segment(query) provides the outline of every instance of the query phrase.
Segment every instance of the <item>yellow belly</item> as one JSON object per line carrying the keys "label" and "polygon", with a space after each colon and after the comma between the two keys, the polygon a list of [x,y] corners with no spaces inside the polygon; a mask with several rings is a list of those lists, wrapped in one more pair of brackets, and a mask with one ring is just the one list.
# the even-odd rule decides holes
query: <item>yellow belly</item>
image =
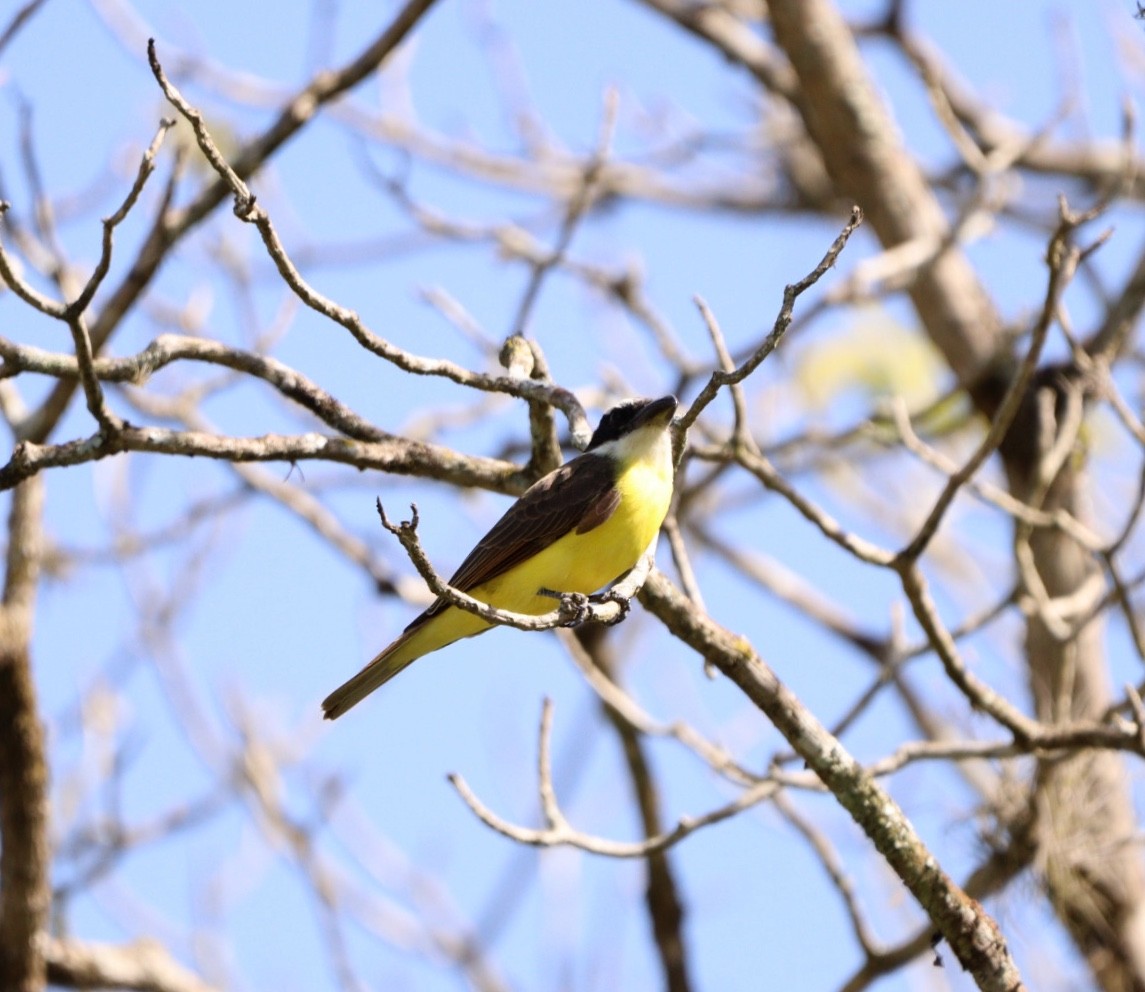
{"label": "yellow belly", "polygon": [[[470,590],[472,597],[508,611],[536,615],[550,612],[558,606],[555,598],[539,595],[541,589],[589,594],[599,590],[631,569],[655,538],[669,506],[673,484],[670,448],[665,447],[653,458],[638,459],[616,482],[622,499],[610,519],[585,534],[568,533],[529,560]],[[458,640],[486,631],[491,625],[473,614],[449,606],[401,636],[377,656],[372,663],[325,701],[328,716],[337,716],[416,659]]]}
{"label": "yellow belly", "polygon": [[574,530],[531,559],[473,590],[474,597],[515,612],[538,614],[551,611],[556,605],[554,598],[538,595],[540,587],[559,592],[593,593],[618,578],[634,566],[656,536],[667,511],[672,489],[672,480],[663,473],[642,466],[630,470],[617,481],[622,498],[617,509],[607,521],[589,532],[578,534]]}

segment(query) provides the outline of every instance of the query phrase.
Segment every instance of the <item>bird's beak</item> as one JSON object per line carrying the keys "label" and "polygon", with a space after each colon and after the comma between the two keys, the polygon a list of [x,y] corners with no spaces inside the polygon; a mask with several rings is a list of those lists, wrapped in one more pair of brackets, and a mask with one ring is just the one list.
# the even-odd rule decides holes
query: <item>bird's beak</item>
{"label": "bird's beak", "polygon": [[669,395],[648,402],[635,418],[633,429],[653,424],[665,426],[670,422],[676,410],[678,402],[675,396]]}

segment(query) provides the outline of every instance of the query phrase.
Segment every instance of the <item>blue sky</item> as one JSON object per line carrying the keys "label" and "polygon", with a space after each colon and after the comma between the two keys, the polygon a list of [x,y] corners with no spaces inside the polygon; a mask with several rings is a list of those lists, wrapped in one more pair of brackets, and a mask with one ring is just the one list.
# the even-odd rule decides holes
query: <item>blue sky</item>
{"label": "blue sky", "polygon": [[[112,735],[131,757],[119,799],[128,821],[144,820],[228,780],[226,748],[244,712],[301,762],[279,780],[288,808],[309,822],[323,782],[337,777],[347,797],[319,839],[328,864],[353,871],[351,845],[366,847],[379,878],[365,887],[396,913],[474,923],[514,872],[526,890],[489,956],[514,989],[655,988],[638,867],[567,851],[522,852],[475,821],[444,780],[459,771],[496,811],[522,824],[534,820],[536,729],[542,697],[556,701],[555,749],[567,761],[567,811],[581,828],[610,837],[634,837],[636,828],[615,740],[555,639],[501,630],[421,662],[342,722],[321,726],[317,702],[405,626],[414,608],[373,594],[364,576],[271,501],[257,499],[195,531],[190,547],[164,548],[125,567],[82,567],[43,586],[35,658],[44,709],[53,730],[61,830],[69,814],[69,769],[99,765],[98,719],[74,734],[76,695],[101,681],[116,689]],[[759,115],[751,81],[638,3],[440,2],[385,74],[354,92],[352,105],[415,112],[422,127],[509,154],[518,149],[487,55],[507,36],[551,145],[583,153],[595,143],[607,86],[620,94],[615,154],[640,159],[654,124],[743,135]],[[476,226],[525,219],[551,244],[558,215],[544,198],[482,184],[353,135],[331,115],[295,141],[252,183],[293,253],[329,251],[348,261],[306,267],[312,282],[399,346],[487,370],[489,359],[423,303],[422,291],[440,287],[461,303],[496,341],[509,331],[528,273],[484,245],[422,244],[367,170],[408,175],[410,193],[424,205]],[[286,855],[261,843],[248,813],[234,807],[202,828],[137,853],[68,910],[68,928],[79,937],[122,941],[150,933],[235,988],[336,988],[307,891]],[[108,29],[119,3],[50,0],[0,61],[0,175],[15,212],[29,216],[31,191],[19,154],[20,107],[27,106],[44,186],[60,198],[91,195],[92,209],[71,220],[60,207],[60,239],[81,270],[97,257],[100,217],[116,205],[165,108],[135,35]],[[688,908],[687,936],[698,989],[835,988],[859,961],[841,908],[807,846],[767,808],[697,834],[672,855]],[[577,231],[572,255],[611,267],[638,266],[648,295],[694,358],[711,359],[692,297],[703,295],[736,349],[758,339],[777,311],[783,286],[813,267],[841,223],[779,216],[717,216],[641,203],[600,213]],[[1083,100],[1056,135],[1115,137],[1121,95],[1140,95],[1142,36],[1124,4],[910,4],[911,21],[937,42],[965,79],[1006,113],[1036,129],[1056,112],[1068,66]],[[319,64],[341,64],[390,20],[392,5],[252,2],[194,7],[156,0],[132,8],[168,66],[182,53],[225,67],[231,84],[248,74],[287,94]],[[111,350],[128,355],[158,334],[157,304],[206,313],[200,332],[246,348],[285,311],[288,299],[254,233],[223,210],[161,271],[150,310],[132,315]],[[106,547],[117,525],[149,530],[179,519],[188,503],[237,488],[220,465],[131,457],[49,476],[48,528],[61,547]],[[670,389],[674,377],[640,327],[560,272],[548,280],[530,323],[557,380],[589,399],[604,381],[654,396]],[[873,675],[867,662],[702,556],[697,565],[712,615],[747,636],[825,722],[836,719]],[[706,680],[696,659],[637,612],[617,634],[634,693],[660,719],[685,719],[758,762],[781,746],[775,731],[728,683]],[[340,328],[299,308],[273,351],[389,431],[414,427],[425,410],[463,411],[474,399],[456,385],[408,377],[364,355]],[[506,506],[506,499],[371,474],[347,483],[346,473],[311,462],[300,469],[307,484],[344,483],[326,497],[347,529],[370,542],[399,575],[413,571],[375,522],[375,494],[397,515],[416,498],[427,550],[448,570]],[[760,497],[717,525],[795,570],[877,631],[885,629],[899,592],[891,579],[845,557],[774,497]],[[851,334],[862,320],[915,325],[901,300],[866,314],[827,317],[790,342],[755,378],[755,401],[772,441],[810,423],[847,424],[870,408],[866,393],[841,390],[809,416],[792,381],[812,349]],[[891,788],[956,877],[981,855],[964,788],[946,772],[918,767],[896,777]],[[969,249],[1005,317],[1017,320],[1038,305],[1045,279],[1039,235],[995,230]],[[889,942],[909,931],[911,916],[896,882],[827,799],[798,798],[830,828]],[[912,149],[928,166],[949,164],[952,154],[919,89],[884,42],[864,47]],[[371,988],[438,990],[460,985],[456,972],[352,929],[349,951]],[[732,794],[673,742],[650,742],[668,822],[725,802]],[[204,404],[217,427],[246,434],[307,429],[305,420],[256,386],[241,386]],[[998,909],[1032,986],[1059,930],[1013,894]],[[467,453],[494,454],[525,435],[521,404],[500,400],[493,418],[437,436]],[[212,122],[243,136],[258,132],[274,111],[241,106],[208,80],[180,82]],[[887,699],[846,742],[863,759],[883,754],[911,732],[901,709]],[[851,508],[847,479],[802,477],[800,485],[869,536],[892,545],[895,531]],[[54,350],[68,346],[65,332],[0,294],[6,336]],[[171,135],[149,193],[119,233],[110,284],[123,277],[177,140]],[[1100,266],[1111,282],[1131,264],[1142,234],[1140,210],[1123,209]],[[1008,652],[1016,627],[975,639],[971,652],[1004,687],[1021,687]],[[879,988],[972,987],[951,961],[939,979],[926,961]],[[1004,524],[965,508],[959,518],[987,568]],[[177,605],[166,639],[148,642],[137,612]],[[213,265],[221,250],[237,258],[254,288],[246,298]],[[428,909],[411,904],[409,872],[434,878]],[[158,392],[214,375],[199,369],[155,377]],[[862,231],[841,260],[840,275],[874,250]],[[77,405],[58,439],[90,433],[89,415]],[[920,685],[938,685],[939,667],[919,663]],[[1082,323],[1093,306],[1081,290],[1070,302]],[[941,604],[955,616],[977,604],[951,596]],[[1068,975],[1068,956],[1060,948],[1047,956]],[[856,18],[880,6],[847,5]],[[323,43],[307,41],[321,18]]]}

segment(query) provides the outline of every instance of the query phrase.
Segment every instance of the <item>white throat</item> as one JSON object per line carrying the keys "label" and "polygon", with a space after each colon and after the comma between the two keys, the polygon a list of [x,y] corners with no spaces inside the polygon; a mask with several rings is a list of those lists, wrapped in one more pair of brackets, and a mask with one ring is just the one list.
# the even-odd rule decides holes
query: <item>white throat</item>
{"label": "white throat", "polygon": [[664,466],[670,471],[672,455],[671,434],[664,426],[650,425],[638,429],[617,439],[606,442],[593,449],[593,453],[613,457],[622,465],[630,465],[641,463],[659,468]]}

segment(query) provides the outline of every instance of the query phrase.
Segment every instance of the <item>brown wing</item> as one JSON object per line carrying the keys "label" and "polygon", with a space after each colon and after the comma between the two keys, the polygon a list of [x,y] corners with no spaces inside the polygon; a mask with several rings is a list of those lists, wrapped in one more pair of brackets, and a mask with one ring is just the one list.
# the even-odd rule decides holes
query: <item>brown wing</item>
{"label": "brown wing", "polygon": [[[466,592],[500,575],[536,554],[573,529],[583,533],[605,523],[619,504],[620,497],[614,485],[614,472],[609,458],[589,453],[580,456],[541,479],[522,495],[472,550],[449,581],[450,586]],[[444,602],[439,599],[407,627],[407,631],[418,626],[442,608]]]}

